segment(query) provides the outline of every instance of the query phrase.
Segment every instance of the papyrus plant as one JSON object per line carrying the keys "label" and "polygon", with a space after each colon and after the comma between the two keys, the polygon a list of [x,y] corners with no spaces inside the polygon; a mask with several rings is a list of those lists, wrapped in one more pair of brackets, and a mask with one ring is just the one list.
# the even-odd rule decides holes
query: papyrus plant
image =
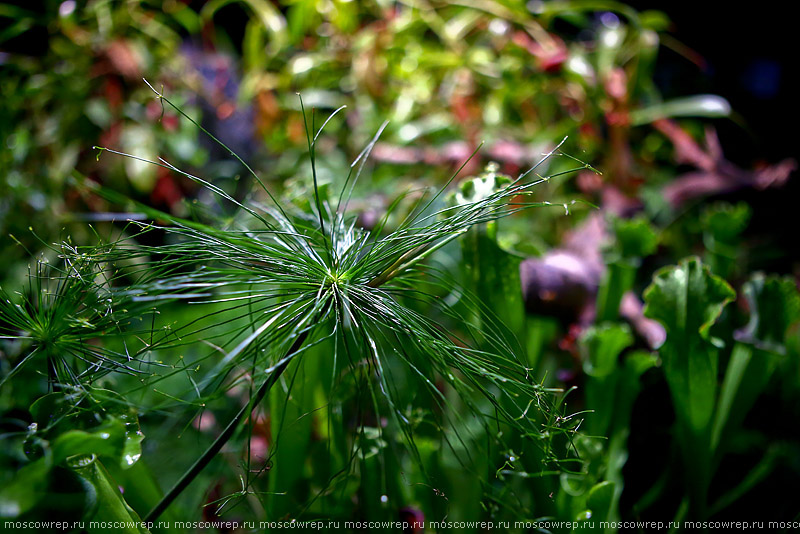
{"label": "papyrus plant", "polygon": [[[562,155],[556,147],[527,173],[477,198],[455,204],[443,202],[443,193],[459,172],[440,190],[417,194],[413,202],[400,198],[371,230],[361,228],[348,205],[367,158],[383,127],[353,163],[337,195],[318,183],[315,165],[317,142],[326,123],[317,130],[313,111],[307,129],[314,197],[305,203],[280,203],[254,171],[240,160],[254,178],[255,191],[242,200],[162,159],[153,161],[107,148],[99,149],[162,166],[199,184],[217,196],[233,214],[225,218],[179,218],[139,204],[135,208],[155,222],[132,222],[139,228],[134,238],[65,252],[65,258],[86,257],[96,268],[116,273],[106,288],[111,298],[147,306],[148,314],[167,313],[175,301],[209,311],[166,330],[151,329],[130,366],[159,366],[158,352],[201,342],[214,346],[213,358],[203,359],[204,375],[192,384],[197,398],[209,399],[223,386],[250,384],[249,401],[145,518],[155,520],[239,430],[255,408],[296,363],[310,352],[327,346],[332,388],[346,377],[356,376],[371,400],[358,410],[370,410],[379,418],[384,408],[414,457],[418,458],[409,403],[400,404],[395,375],[400,367],[422,388],[413,395],[431,397],[440,429],[454,428],[449,422],[465,418],[477,421],[491,439],[503,440],[501,428],[537,443],[543,464],[559,460],[551,447],[554,438],[574,431],[577,420],[562,416],[559,393],[546,387],[527,369],[506,329],[490,319],[484,305],[462,288],[431,259],[444,247],[474,227],[542,204],[530,201],[532,187],[546,179],[535,171],[549,158]],[[83,187],[118,204],[133,202],[112,191],[83,180]],[[150,231],[166,234],[163,244],[144,245]],[[180,371],[149,372],[148,385]],[[159,92],[156,97],[189,120],[195,122]],[[253,481],[249,474],[241,495],[246,495]],[[446,439],[463,440],[457,431]],[[453,408],[454,393],[462,410]],[[285,381],[291,389],[295,375]]]}

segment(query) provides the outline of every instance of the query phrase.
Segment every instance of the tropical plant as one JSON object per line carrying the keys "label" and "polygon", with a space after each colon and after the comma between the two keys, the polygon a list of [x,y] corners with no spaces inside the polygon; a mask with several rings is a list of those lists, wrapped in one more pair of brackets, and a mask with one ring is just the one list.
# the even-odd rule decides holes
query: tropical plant
{"label": "tropical plant", "polygon": [[[380,1],[229,1],[153,3],[146,1],[46,2],[41,12],[0,6],[3,106],[0,112],[0,233],[10,235],[0,247],[0,513],[16,520],[255,520],[303,519],[522,521],[521,531],[545,526],[547,519],[580,523],[578,529],[620,520],[797,519],[796,501],[771,489],[793,484],[799,474],[800,443],[786,422],[800,418],[800,336],[796,279],[753,272],[793,273],[793,260],[774,238],[774,220],[759,208],[757,190],[782,185],[797,164],[791,160],[746,171],[727,160],[709,118],[730,116],[727,101],[709,94],[666,100],[698,89],[692,76],[666,83],[656,72],[689,51],[674,39],[667,15],[610,2]],[[562,147],[601,168],[604,174],[561,153]],[[575,171],[576,180],[552,178]]]}
{"label": "tropical plant", "polygon": [[[53,295],[37,281],[37,297],[48,303],[24,307],[8,299],[2,309],[15,339],[30,339],[30,347],[9,376],[42,351],[55,372],[50,387],[62,390],[68,377],[79,389],[95,378],[93,371],[129,371],[150,388],[193,366],[209,366],[198,381],[193,379],[189,403],[202,407],[226,388],[248,386],[249,398],[221,433],[144,519],[155,520],[239,430],[254,410],[277,383],[282,385],[283,406],[273,402],[270,417],[282,426],[293,424],[294,390],[320,388],[327,401],[326,432],[332,449],[329,481],[310,502],[342,482],[356,460],[366,462],[385,441],[404,442],[418,468],[425,469],[417,437],[420,425],[434,425],[453,452],[455,460],[472,470],[476,458],[456,445],[480,435],[505,451],[509,432],[519,448],[532,449],[525,468],[533,473],[554,468],[569,456],[567,439],[580,419],[564,415],[558,390],[544,387],[525,364],[524,355],[511,334],[478,298],[458,286],[452,276],[427,260],[471,229],[543,204],[528,200],[533,187],[547,180],[536,171],[550,158],[564,156],[556,147],[519,178],[491,184],[476,178],[473,188],[482,187],[482,194],[443,204],[443,192],[420,191],[398,218],[391,209],[371,231],[360,227],[346,206],[381,130],[353,163],[336,196],[316,179],[316,144],[330,117],[317,129],[313,110],[307,134],[314,197],[292,206],[279,203],[253,171],[259,189],[242,202],[211,183],[176,168],[165,160],[150,161],[195,181],[235,207],[231,216],[216,224],[179,218],[137,203],[135,209],[170,224],[134,222],[134,236],[95,246],[62,248],[60,256],[66,266]],[[178,300],[204,311],[195,319],[159,332],[155,313]],[[179,365],[165,364],[162,356],[200,340],[214,346],[213,354]],[[338,407],[354,385],[360,421],[347,433],[341,426],[343,414]],[[123,353],[107,348],[105,336],[113,328],[126,336]],[[248,463],[240,498],[251,493],[258,477]],[[117,193],[85,182],[84,186],[113,201],[125,201]],[[66,354],[75,354],[87,367],[80,373],[62,362]],[[297,372],[318,366],[320,373],[296,386]],[[149,233],[162,232],[168,237],[161,245],[145,245]],[[281,490],[273,477],[298,466],[279,463],[269,485]],[[152,319],[147,333],[124,327],[145,325],[148,315]],[[159,92],[158,98],[200,127]],[[268,503],[273,510],[299,511],[284,504]],[[478,311],[479,322],[471,321],[462,310]],[[269,455],[278,463],[284,454],[280,448]],[[478,461],[491,472],[509,461],[493,465]],[[296,507],[311,505],[293,494]],[[110,273],[96,283],[93,273]],[[381,494],[397,498],[385,485]],[[275,434],[276,446],[284,432]],[[98,311],[95,299],[106,307]]]}

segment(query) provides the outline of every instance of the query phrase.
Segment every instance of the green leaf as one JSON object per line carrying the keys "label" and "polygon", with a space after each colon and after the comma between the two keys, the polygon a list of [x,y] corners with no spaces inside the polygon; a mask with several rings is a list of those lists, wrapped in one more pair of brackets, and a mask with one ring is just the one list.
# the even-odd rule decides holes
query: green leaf
{"label": "green leaf", "polygon": [[[468,288],[477,296],[482,308],[480,313],[483,321],[492,322],[497,318],[517,337],[522,338],[524,331],[524,307],[519,274],[520,258],[502,249],[497,240],[497,222],[490,222],[484,225],[479,225],[468,232],[461,238],[463,267],[469,284]],[[511,178],[498,172],[498,165],[491,162],[480,176],[463,181],[451,199],[451,204],[460,205],[483,201],[499,190],[511,183]]]}
{"label": "green leaf", "polygon": [[59,435],[52,443],[54,463],[58,464],[73,456],[82,455],[93,455],[112,458],[119,458],[124,447],[125,439],[125,427],[121,421],[114,419],[109,419],[104,424],[90,432],[78,430],[71,430]]}
{"label": "green leaf", "polygon": [[724,280],[714,275],[696,257],[680,260],[679,265],[664,268],[655,273],[653,283],[644,291],[645,315],[660,322],[666,329],[667,339],[659,351],[663,362],[665,375],[672,397],[678,424],[678,439],[684,453],[692,504],[697,515],[702,515],[711,474],[711,427],[714,414],[717,386],[717,349],[708,331],[720,315],[725,305],[735,297],[735,292]]}
{"label": "green leaf", "polygon": [[145,437],[140,428],[137,412],[122,396],[110,390],[102,389],[91,389],[91,396],[101,408],[105,417],[121,422],[124,426],[124,440],[117,456],[113,458],[123,469],[127,469],[134,465],[141,456],[142,452],[141,443]]}
{"label": "green leaf", "polygon": [[724,203],[717,203],[712,205],[705,209],[700,218],[704,231],[713,237],[715,241],[720,241],[726,243],[734,243],[740,234],[744,231],[748,224],[751,216],[751,208],[744,202],[740,202],[735,205]]}
{"label": "green leaf", "polygon": [[755,275],[743,286],[743,292],[748,302],[750,310],[750,320],[744,329],[736,334],[738,340],[750,343],[760,348],[782,354],[786,351],[785,346],[787,330],[795,323],[800,321],[800,294],[792,277],[766,276],[760,273]]}
{"label": "green leaf", "polygon": [[[104,465],[108,470],[112,479],[117,482],[122,491],[126,503],[138,514],[142,517],[157,504],[159,500],[163,497],[163,493],[153,472],[147,465],[145,461],[141,460],[126,469],[118,465]],[[161,517],[169,527],[162,526],[158,531],[163,533],[180,531],[172,522],[180,519],[180,513],[175,509],[170,508],[163,513]]]}
{"label": "green leaf", "polygon": [[706,209],[701,216],[701,224],[703,228],[703,240],[707,251],[706,259],[712,271],[724,278],[728,279],[737,267],[738,261],[741,254],[740,235],[746,228],[750,218],[751,211],[747,203],[741,202],[735,205],[724,203],[717,203]]}
{"label": "green leaf", "polygon": [[632,111],[630,115],[631,124],[636,126],[650,123],[660,119],[676,117],[707,117],[711,118],[728,117],[731,112],[731,106],[727,100],[717,95],[697,95],[668,101]]}
{"label": "green leaf", "polygon": [[596,304],[597,315],[595,319],[599,322],[618,320],[620,305],[624,294],[632,288],[635,281],[635,277],[637,268],[628,261],[617,261],[608,264],[606,273],[600,286],[597,293]]}
{"label": "green leaf", "polygon": [[585,373],[591,377],[600,378],[607,376],[615,370],[618,356],[622,351],[633,343],[633,338],[629,326],[622,324],[612,324],[606,323],[601,325],[588,328],[580,340],[581,351],[584,358],[583,368]]}
{"label": "green leaf", "polygon": [[0,491],[0,517],[9,519],[18,517],[32,509],[46,494],[51,466],[50,458],[45,457],[22,467],[14,476]]}
{"label": "green leaf", "polygon": [[87,530],[90,534],[108,532],[105,528],[91,526],[95,524],[112,523],[116,525],[115,532],[127,534],[144,534],[150,532],[136,512],[128,506],[119,490],[119,487],[99,460],[95,459],[75,466],[75,471],[92,485],[96,492],[98,506],[85,520],[89,526]]}
{"label": "green leaf", "polygon": [[633,219],[615,219],[612,225],[615,236],[615,240],[606,253],[607,271],[602,283],[599,288],[596,301],[597,315],[597,321],[610,321],[618,319],[620,304],[624,294],[632,288],[635,280],[636,272],[642,257],[647,256],[655,252],[659,239],[658,234],[645,217],[638,217]]}
{"label": "green leaf", "polygon": [[779,356],[786,354],[786,334],[790,327],[800,319],[800,295],[793,279],[789,277],[766,276],[760,273],[755,275],[742,287],[751,312],[749,323],[736,336],[739,341],[734,348],[728,365],[720,394],[718,411],[716,415],[711,447],[716,450],[724,435],[730,435],[741,423],[767,385],[778,364]]}
{"label": "green leaf", "polygon": [[515,335],[521,337],[523,333],[524,321],[524,308],[519,271],[520,259],[499,247],[491,228],[475,228],[462,237],[461,242],[464,261],[463,267],[470,283],[469,288],[477,297],[481,305],[481,317],[487,324],[497,320]]}
{"label": "green leaf", "polygon": [[287,17],[288,21],[289,36],[292,44],[298,44],[307,33],[308,29],[317,25],[319,17],[316,6],[316,0],[298,0],[292,4],[289,8]]}
{"label": "green leaf", "polygon": [[271,436],[277,436],[275,443],[271,445],[270,458],[272,465],[269,478],[270,490],[273,494],[269,496],[269,511],[276,517],[294,514],[308,497],[307,488],[303,483],[306,476],[307,465],[310,458],[308,451],[311,446],[317,407],[315,394],[327,377],[319,376],[322,366],[315,360],[327,357],[331,352],[329,343],[324,343],[307,351],[289,370],[285,379],[285,388],[276,389],[270,397],[270,416]]}
{"label": "green leaf", "polygon": [[591,513],[591,517],[592,521],[608,521],[615,495],[615,484],[612,482],[605,481],[597,484],[590,490],[587,500],[587,506]]}
{"label": "green leaf", "polygon": [[673,346],[694,347],[701,341],[710,342],[709,329],[720,315],[724,307],[735,298],[735,293],[728,283],[716,276],[695,256],[680,261],[678,266],[665,267],[656,272],[652,283],[644,292],[645,306],[644,315],[658,321],[664,326],[667,333],[667,343]]}
{"label": "green leaf", "polygon": [[583,359],[584,372],[588,375],[586,386],[586,398],[587,408],[595,412],[586,418],[586,430],[591,435],[608,436],[610,427],[616,412],[614,408],[617,395],[617,384],[620,379],[620,368],[617,364],[620,353],[634,342],[629,326],[621,324],[604,323],[603,325],[589,328],[580,340],[580,348]]}
{"label": "green leaf", "polygon": [[647,10],[649,11],[644,11],[639,14],[641,25],[645,28],[660,32],[668,31],[672,24],[672,22],[666,13],[654,10]]}
{"label": "green leaf", "polygon": [[616,239],[616,244],[614,248],[622,259],[640,258],[654,253],[658,244],[659,236],[646,217],[637,217],[630,219],[616,219],[613,224],[613,228]]}
{"label": "green leaf", "polygon": [[609,438],[607,446],[605,480],[614,484],[614,489],[609,512],[609,521],[615,521],[619,519],[620,515],[618,508],[619,501],[624,488],[624,482],[623,470],[628,458],[628,437],[630,433],[630,423],[633,406],[641,389],[640,377],[645,372],[656,365],[657,359],[654,354],[643,351],[628,352],[624,359],[624,363],[616,374],[618,375],[615,381],[614,405],[610,410],[613,415],[608,426],[607,434]]}
{"label": "green leaf", "polygon": [[113,391],[101,389],[90,389],[87,394],[79,393],[51,393],[37,400],[31,407],[31,412],[41,431],[37,437],[50,440],[55,464],[61,463],[69,456],[94,454],[111,460],[126,469],[131,466],[141,457],[141,443],[144,437],[140,429],[136,412],[122,397]]}

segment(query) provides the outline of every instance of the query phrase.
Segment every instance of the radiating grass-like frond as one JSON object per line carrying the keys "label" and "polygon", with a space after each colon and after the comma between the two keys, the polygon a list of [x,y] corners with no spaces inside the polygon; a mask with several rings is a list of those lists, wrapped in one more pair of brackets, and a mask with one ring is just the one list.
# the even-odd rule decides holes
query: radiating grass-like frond
{"label": "radiating grass-like frond", "polygon": [[108,272],[99,269],[97,263],[66,243],[60,248],[60,261],[55,265],[38,259],[29,271],[27,287],[11,296],[0,287],[0,339],[17,340],[21,346],[19,360],[0,382],[0,386],[25,367],[35,365],[47,374],[51,387],[70,386],[80,387],[108,373],[141,374],[147,363],[139,359],[142,351],[129,349],[125,342],[121,341],[121,349],[112,348],[106,342],[110,336],[120,338],[123,332],[137,334],[129,329],[131,317],[138,317],[146,313],[148,306],[131,298],[126,292],[114,292]]}
{"label": "radiating grass-like frond", "polygon": [[[324,198],[316,182],[315,147],[322,129],[315,131],[313,112],[308,137],[314,196],[308,212],[279,204],[258,176],[242,161],[270,200],[266,206],[254,197],[240,201],[203,179],[179,169],[164,160],[150,161],[195,181],[239,209],[238,215],[225,227],[185,220],[139,205],[138,210],[171,224],[165,226],[137,223],[143,233],[156,229],[172,236],[172,241],[155,247],[122,242],[109,249],[90,253],[96,262],[146,261],[150,280],[142,280],[129,295],[133,301],[157,304],[164,299],[182,299],[195,305],[216,305],[218,311],[155,340],[151,348],[166,347],[205,335],[218,317],[232,317],[229,329],[216,327],[218,345],[225,354],[208,374],[202,388],[213,388],[238,368],[247,367],[261,374],[261,387],[253,399],[257,403],[290,364],[312,345],[327,339],[335,339],[334,360],[344,351],[352,365],[365,361],[412,448],[413,440],[404,407],[395,404],[389,363],[402,362],[446,412],[449,403],[438,382],[445,381],[482,420],[502,422],[545,444],[558,429],[554,392],[543,388],[530,374],[503,335],[492,331],[491,323],[481,325],[482,347],[473,342],[476,327],[442,300],[417,289],[421,280],[450,285],[451,290],[467,295],[424,265],[425,260],[470,228],[543,204],[527,201],[534,186],[548,179],[535,173],[546,159],[559,155],[560,144],[527,173],[503,187],[468,202],[444,207],[441,194],[458,175],[457,171],[441,190],[420,196],[404,219],[389,229],[390,210],[372,231],[357,227],[355,215],[347,212],[349,197],[380,131],[353,163],[335,204]],[[431,314],[422,313],[408,303],[423,302],[449,320],[446,326]],[[227,440],[239,422],[236,418],[219,439]],[[111,200],[121,200],[108,190],[95,189]],[[144,159],[105,148],[100,150],[138,159]],[[156,95],[194,123],[165,97]],[[182,480],[171,493],[180,492],[186,481]],[[152,519],[164,508],[157,508],[147,518]],[[192,469],[203,469],[202,458]]]}

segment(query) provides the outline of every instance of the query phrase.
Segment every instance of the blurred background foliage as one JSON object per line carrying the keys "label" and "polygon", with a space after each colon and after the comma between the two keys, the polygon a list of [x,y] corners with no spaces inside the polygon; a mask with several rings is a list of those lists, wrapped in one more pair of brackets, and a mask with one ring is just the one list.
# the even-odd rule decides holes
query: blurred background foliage
{"label": "blurred background foliage", "polygon": [[[534,376],[548,376],[549,385],[579,388],[568,397],[571,412],[589,412],[569,448],[577,462],[565,472],[541,474],[515,461],[528,446],[514,439],[484,461],[481,486],[442,450],[433,431],[418,438],[420,459],[431,478],[415,478],[413,462],[377,434],[364,433],[358,475],[317,502],[312,498],[331,474],[321,452],[336,439],[320,421],[306,416],[331,394],[307,364],[292,399],[275,397],[245,443],[266,452],[280,425],[291,428],[261,491],[288,492],[292,499],[241,495],[236,517],[288,516],[469,518],[652,519],[696,518],[797,519],[796,498],[774,489],[800,476],[800,444],[789,423],[800,416],[796,277],[799,263],[790,223],[795,189],[788,145],[740,95],[732,110],[724,86],[710,85],[705,57],[676,37],[670,11],[642,10],[611,1],[350,1],[332,0],[90,1],[0,5],[1,90],[0,283],[10,289],[24,282],[31,257],[57,259],[46,243],[90,243],[96,234],[125,233],[120,220],[145,216],[91,192],[84,178],[177,217],[233,216],[205,188],[167,169],[124,158],[97,157],[96,144],[152,159],[162,157],[243,199],[253,186],[242,164],[153,96],[144,78],[248,162],[287,203],[308,204],[312,191],[304,124],[297,92],[321,119],[344,104],[318,144],[319,182],[340,188],[353,159],[388,120],[351,204],[363,228],[373,227],[397,197],[412,188],[439,186],[483,143],[461,176],[489,173],[517,176],[565,137],[564,151],[601,170],[554,178],[536,188],[537,200],[555,205],[477,229],[439,258],[518,337]],[[190,425],[196,406],[164,405],[142,393],[131,403],[143,406],[144,460],[131,469],[110,471],[131,488],[124,497],[141,516],[184,466],[171,464],[170,448],[200,451],[232,409],[219,402]],[[173,518],[215,516],[214,507],[198,508],[238,490],[233,453],[171,511]],[[778,99],[781,63],[752,61],[741,66],[756,98]],[[39,390],[2,392],[5,427],[13,433]],[[551,176],[575,166],[575,161],[557,157],[537,172]],[[160,383],[165,395],[180,396],[184,385]],[[19,347],[2,351],[5,376]],[[191,321],[191,313],[175,309],[173,322]],[[393,498],[388,504],[374,500],[386,490]],[[479,438],[457,447],[481,449]],[[115,392],[132,386],[120,377]]]}

